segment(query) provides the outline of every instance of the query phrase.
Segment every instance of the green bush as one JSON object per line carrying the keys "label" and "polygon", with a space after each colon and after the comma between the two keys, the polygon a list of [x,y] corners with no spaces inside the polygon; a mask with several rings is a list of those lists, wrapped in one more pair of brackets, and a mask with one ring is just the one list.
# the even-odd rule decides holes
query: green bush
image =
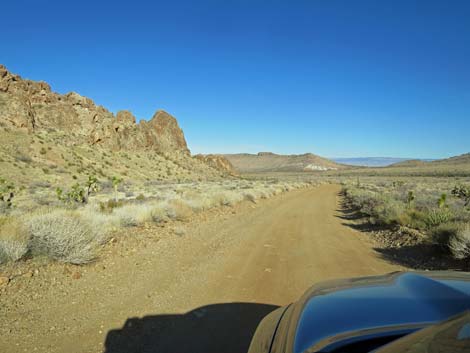
{"label": "green bush", "polygon": [[78,183],[74,184],[68,192],[64,192],[62,188],[56,188],[56,193],[58,200],[68,204],[79,203],[87,203],[90,196],[92,192],[96,192],[98,189],[97,183],[98,179],[94,176],[89,176],[84,186],[82,186]]}
{"label": "green bush", "polygon": [[441,208],[437,209],[433,209],[429,211],[426,215],[425,221],[427,228],[433,228],[438,226],[444,223],[448,223],[454,220],[454,216],[450,210],[446,208]]}

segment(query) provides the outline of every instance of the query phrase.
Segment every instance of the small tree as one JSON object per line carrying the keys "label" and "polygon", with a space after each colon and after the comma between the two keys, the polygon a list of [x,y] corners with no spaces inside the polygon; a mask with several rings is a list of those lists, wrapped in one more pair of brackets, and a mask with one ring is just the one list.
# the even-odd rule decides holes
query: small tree
{"label": "small tree", "polygon": [[98,190],[97,183],[97,178],[94,176],[89,176],[86,182],[84,187],[78,183],[74,184],[68,192],[64,193],[63,189],[59,187],[56,190],[56,194],[58,199],[63,202],[71,204],[74,203],[87,203],[90,196],[92,192],[96,192]]}
{"label": "small tree", "polygon": [[88,178],[87,182],[86,180],[86,186],[85,193],[86,191],[85,198],[85,203],[87,202],[91,192],[97,192],[98,190],[98,186],[97,182],[98,182],[97,178],[93,175],[91,175]]}
{"label": "small tree", "polygon": [[15,195],[15,188],[14,184],[2,178],[0,178],[0,201],[2,208],[8,209],[12,207],[12,201]]}
{"label": "small tree", "polygon": [[447,208],[446,199],[447,199],[447,195],[444,193],[443,193],[438,200],[437,204],[440,209]]}
{"label": "small tree", "polygon": [[415,196],[413,191],[409,191],[407,197],[407,202],[408,208],[411,208],[412,206],[413,201],[415,200]]}
{"label": "small tree", "polygon": [[118,176],[113,176],[111,181],[112,181],[113,186],[114,190],[114,195],[116,203],[117,202],[118,188],[119,184],[122,182],[122,178],[116,177]]}
{"label": "small tree", "polygon": [[463,200],[465,207],[469,206],[470,204],[470,186],[460,185],[458,185],[454,187],[452,191],[452,195],[462,200]]}

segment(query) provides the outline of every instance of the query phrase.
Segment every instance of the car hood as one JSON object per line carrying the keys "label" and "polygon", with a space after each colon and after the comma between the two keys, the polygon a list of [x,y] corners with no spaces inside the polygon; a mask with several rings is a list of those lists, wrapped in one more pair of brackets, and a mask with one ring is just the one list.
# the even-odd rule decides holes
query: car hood
{"label": "car hood", "polygon": [[345,347],[375,341],[374,347],[379,347],[399,338],[429,326],[443,321],[470,309],[470,274],[450,271],[430,272],[396,272],[381,276],[357,278],[325,282],[315,285],[296,302],[286,307],[278,309],[263,319],[257,330],[250,346],[250,353],[266,352],[275,353],[335,352]]}
{"label": "car hood", "polygon": [[336,341],[353,340],[357,336],[395,331],[397,335],[407,333],[444,320],[463,311],[470,309],[470,275],[452,272],[436,273],[417,273],[394,273],[383,276],[344,280],[326,283],[312,288],[299,302],[299,313],[293,347],[293,353],[323,350],[327,347],[334,348]]}

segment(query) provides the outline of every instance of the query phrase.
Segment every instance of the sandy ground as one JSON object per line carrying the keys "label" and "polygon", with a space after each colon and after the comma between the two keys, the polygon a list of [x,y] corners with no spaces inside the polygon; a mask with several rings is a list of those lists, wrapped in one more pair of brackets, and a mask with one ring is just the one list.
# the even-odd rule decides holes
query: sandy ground
{"label": "sandy ground", "polygon": [[105,352],[109,353],[146,352],[206,353],[245,352],[255,328],[262,317],[277,307],[295,300],[314,283],[328,279],[380,274],[402,269],[381,259],[366,236],[348,227],[340,217],[340,186],[324,185],[314,189],[298,190],[263,201],[256,205],[248,203],[198,216],[195,220],[182,225],[168,225],[163,228],[154,226],[132,231],[131,237],[121,237],[107,247],[101,260],[92,265],[80,267],[51,264],[34,272],[20,273],[0,294],[0,352]]}

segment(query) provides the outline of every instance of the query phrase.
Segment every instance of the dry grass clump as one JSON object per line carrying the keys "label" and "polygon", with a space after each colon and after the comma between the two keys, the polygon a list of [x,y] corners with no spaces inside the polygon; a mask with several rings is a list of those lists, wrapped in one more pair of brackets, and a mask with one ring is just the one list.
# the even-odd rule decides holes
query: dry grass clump
{"label": "dry grass clump", "polygon": [[84,264],[92,261],[97,257],[97,253],[100,242],[100,230],[94,227],[76,212],[64,210],[53,210],[37,214],[26,221],[27,230],[30,235],[30,242],[29,247],[33,255],[42,255],[58,261],[76,264]]}
{"label": "dry grass clump", "polygon": [[185,221],[189,219],[192,215],[193,211],[190,206],[181,200],[176,199],[169,202],[167,208],[167,214],[169,218],[174,220],[181,221]]}
{"label": "dry grass clump", "polygon": [[470,259],[470,224],[467,224],[462,227],[460,227],[454,235],[449,242],[449,247],[454,257],[458,259]]}
{"label": "dry grass clump", "polygon": [[216,205],[224,206],[228,206],[232,207],[233,206],[237,203],[241,202],[244,198],[242,194],[240,193],[235,192],[235,191],[228,190],[226,191],[220,192],[213,195],[213,199],[215,200]]}
{"label": "dry grass clump", "polygon": [[0,223],[0,263],[4,263],[10,261],[17,261],[24,257],[28,251],[28,247],[29,237],[23,224],[13,217],[9,217],[1,220]]}
{"label": "dry grass clump", "polygon": [[139,226],[154,219],[152,213],[153,209],[151,205],[147,204],[130,204],[114,209],[112,214],[119,219],[121,225],[125,227],[132,227]]}

